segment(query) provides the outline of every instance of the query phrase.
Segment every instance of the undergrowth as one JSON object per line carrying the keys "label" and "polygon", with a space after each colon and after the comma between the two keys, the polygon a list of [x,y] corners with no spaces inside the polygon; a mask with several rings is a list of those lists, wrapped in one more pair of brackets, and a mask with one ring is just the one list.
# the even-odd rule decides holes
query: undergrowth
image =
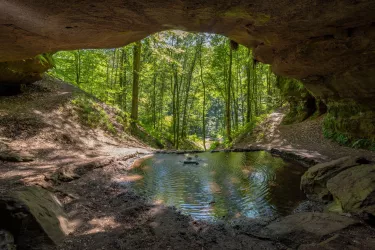
{"label": "undergrowth", "polygon": [[[81,121],[83,124],[92,128],[101,128],[113,135],[117,135],[118,133],[117,128],[116,130],[115,125],[111,120],[109,115],[106,111],[100,104],[101,103],[96,102],[89,98],[82,96],[80,96],[72,100],[72,104],[76,107]],[[126,127],[126,113],[120,112],[115,117],[116,121],[122,125],[122,126]]]}
{"label": "undergrowth", "polygon": [[375,151],[375,141],[369,139],[357,138],[353,138],[348,135],[338,132],[336,132],[326,128],[323,128],[323,134],[325,138],[330,139],[340,144],[341,145],[353,148],[357,148],[367,149],[373,151]]}
{"label": "undergrowth", "polygon": [[361,138],[356,138],[352,136],[348,133],[341,132],[339,128],[338,129],[337,118],[329,114],[325,117],[323,127],[323,134],[325,138],[330,139],[340,144],[341,145],[353,148],[361,148],[371,150],[371,151],[375,151],[375,140],[371,139]]}
{"label": "undergrowth", "polygon": [[[251,135],[252,135],[253,130],[265,120],[272,111],[271,109],[270,113],[263,114],[259,116],[255,117],[248,123],[243,127],[239,129],[233,133],[233,138],[235,138],[232,143],[225,143],[226,148],[227,147],[231,147],[234,143],[237,143],[243,140],[247,137]],[[260,136],[262,136],[262,134],[257,135]]]}

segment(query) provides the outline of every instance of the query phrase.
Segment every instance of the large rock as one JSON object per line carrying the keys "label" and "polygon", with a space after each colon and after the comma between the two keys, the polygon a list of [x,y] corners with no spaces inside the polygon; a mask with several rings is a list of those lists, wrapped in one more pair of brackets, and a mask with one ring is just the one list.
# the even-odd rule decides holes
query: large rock
{"label": "large rock", "polygon": [[260,233],[263,237],[266,237],[276,241],[280,241],[290,246],[295,247],[303,243],[308,243],[320,240],[323,237],[340,231],[359,222],[355,220],[344,216],[342,216],[332,213],[321,213],[308,212],[304,213],[298,213],[281,218],[281,220],[270,224],[261,230]]}
{"label": "large rock", "polygon": [[286,115],[283,120],[283,124],[288,124],[297,123],[303,121],[314,114],[320,115],[326,113],[326,108],[325,104],[321,102],[312,95],[310,93],[303,85],[300,81],[279,76],[277,79],[276,84],[280,91],[281,97],[289,103],[289,111]]}
{"label": "large rock", "polygon": [[[345,212],[359,213],[363,213],[363,212],[371,214],[375,217],[375,164],[369,164],[365,165],[361,165],[353,167],[341,172],[327,182],[327,188],[332,195],[333,195],[335,204],[340,207],[338,208]],[[334,208],[336,206],[330,206]]]}
{"label": "large rock", "polygon": [[25,60],[6,62],[0,62],[0,91],[4,93],[1,94],[6,94],[7,89],[14,90],[10,87],[13,85],[17,85],[31,83],[42,79],[42,76],[44,72],[53,67],[54,64],[52,58],[52,54],[48,53],[40,55]]}
{"label": "large rock", "polygon": [[339,159],[332,161],[324,163],[318,164],[308,169],[304,174],[301,179],[301,188],[306,194],[310,199],[317,200],[319,201],[324,200],[328,201],[332,199],[331,194],[327,188],[327,181],[335,176],[342,171],[355,166],[360,165],[361,158],[344,157]]}
{"label": "large rock", "polygon": [[5,229],[12,233],[15,239],[18,249],[27,249],[31,245],[45,243],[46,238],[50,239],[50,242],[57,244],[62,240],[69,231],[67,219],[61,205],[55,196],[49,192],[41,188],[33,186],[35,187],[26,187],[21,190],[10,193],[7,197],[0,197],[0,214],[1,228]]}
{"label": "large rock", "polygon": [[1,230],[0,228],[0,250],[16,250],[16,246],[14,244],[14,240],[13,235],[8,232],[9,231]]}

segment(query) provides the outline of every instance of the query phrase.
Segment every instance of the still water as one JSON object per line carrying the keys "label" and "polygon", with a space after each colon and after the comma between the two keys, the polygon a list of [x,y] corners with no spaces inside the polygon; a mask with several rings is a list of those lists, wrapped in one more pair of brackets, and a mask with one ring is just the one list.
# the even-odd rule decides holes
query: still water
{"label": "still water", "polygon": [[290,213],[305,197],[299,187],[301,175],[305,172],[305,168],[295,163],[287,162],[264,151],[257,152],[236,152],[200,153],[196,155],[190,155],[195,160],[197,155],[198,165],[182,164],[188,155],[166,154],[158,154],[141,162],[129,172],[130,181],[126,183],[139,194],[147,197],[152,201],[176,207],[184,213],[190,215],[194,218],[213,221],[218,219],[229,220],[240,217],[249,217],[253,218],[261,216],[286,215]]}

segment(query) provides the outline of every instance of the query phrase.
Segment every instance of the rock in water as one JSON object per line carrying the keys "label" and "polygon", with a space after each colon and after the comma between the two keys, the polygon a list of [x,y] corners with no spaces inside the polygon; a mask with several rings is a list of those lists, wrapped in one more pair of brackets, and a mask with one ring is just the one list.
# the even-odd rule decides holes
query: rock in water
{"label": "rock in water", "polygon": [[369,213],[375,216],[375,164],[371,165],[369,164],[367,165],[360,165],[346,170],[341,172],[327,182],[327,187],[329,191],[333,195],[336,206],[330,206],[335,207],[339,206],[343,212],[363,213],[361,212]]}
{"label": "rock in water", "polygon": [[39,187],[34,186],[32,187],[26,187],[21,190],[15,191],[8,196],[4,197],[0,197],[0,214],[1,228],[8,230],[14,235],[16,246],[17,244],[18,249],[29,249],[29,245],[42,244],[46,243],[46,239],[50,239],[55,244],[59,243],[69,231],[67,218],[57,198],[51,193]]}
{"label": "rock in water", "polygon": [[342,171],[355,166],[359,165],[358,161],[360,158],[343,157],[339,159],[332,161],[315,165],[307,170],[301,179],[301,188],[306,194],[310,199],[317,200],[331,200],[332,197],[326,186],[328,180],[332,178]]}
{"label": "rock in water", "polygon": [[261,230],[260,233],[263,236],[274,240],[278,240],[294,247],[302,243],[320,240],[324,236],[337,232],[347,227],[359,223],[356,220],[343,216],[332,213],[321,213],[307,212],[305,213],[298,213],[284,217],[279,221],[273,222]]}

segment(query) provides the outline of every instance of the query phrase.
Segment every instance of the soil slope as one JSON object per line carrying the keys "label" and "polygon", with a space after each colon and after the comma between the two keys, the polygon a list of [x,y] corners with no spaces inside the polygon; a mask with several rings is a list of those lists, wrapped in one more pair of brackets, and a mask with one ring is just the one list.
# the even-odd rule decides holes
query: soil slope
{"label": "soil slope", "polygon": [[79,95],[85,95],[82,91],[69,84],[51,78],[47,78],[25,88],[21,95],[14,96],[0,97],[0,154],[13,155],[23,158],[30,158],[34,161],[19,163],[0,162],[0,193],[5,192],[13,186],[28,185],[43,179],[46,174],[51,173],[66,165],[108,157],[122,156],[139,152],[148,152],[151,148],[129,134],[123,134],[121,138],[99,128],[93,129],[82,124],[76,108],[71,101]]}
{"label": "soil slope", "polygon": [[321,116],[315,119],[309,119],[297,124],[285,125],[281,124],[286,112],[282,108],[272,113],[250,133],[244,134],[234,143],[234,147],[241,148],[253,147],[253,146],[265,148],[269,150],[273,148],[292,153],[308,159],[313,159],[320,162],[330,161],[331,160],[346,156],[357,156],[364,157],[370,160],[375,160],[375,152],[361,149],[355,149],[343,146],[324,138],[322,130],[322,123],[325,116]]}

